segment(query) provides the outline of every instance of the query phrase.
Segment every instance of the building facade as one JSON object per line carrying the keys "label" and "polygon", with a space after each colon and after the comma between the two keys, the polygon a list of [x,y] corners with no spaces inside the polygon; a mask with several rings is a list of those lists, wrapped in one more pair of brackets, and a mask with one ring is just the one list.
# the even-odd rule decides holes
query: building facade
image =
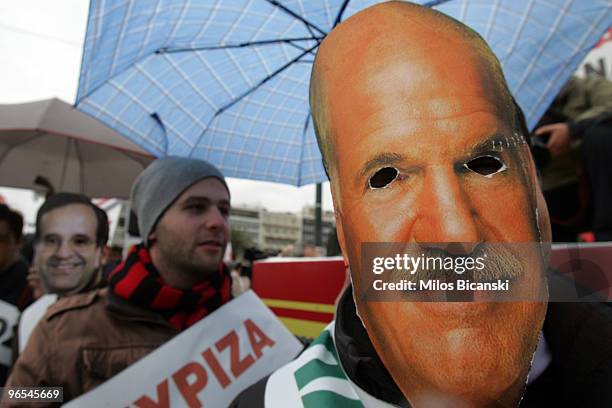
{"label": "building facade", "polygon": [[[302,224],[302,232],[301,241],[302,245],[315,245],[315,208],[312,206],[303,207],[301,214]],[[330,234],[335,230],[335,219],[333,211],[322,211],[322,247],[326,248]]]}
{"label": "building facade", "polygon": [[[315,245],[315,226],[314,207],[306,207],[299,213],[269,211],[263,208],[243,206],[233,206],[230,215],[231,230],[244,232],[255,247],[267,251],[280,251],[288,246],[293,245],[298,253],[303,246]],[[332,211],[324,211],[322,223],[322,247],[326,246],[329,234],[333,232],[335,224],[335,219]]]}

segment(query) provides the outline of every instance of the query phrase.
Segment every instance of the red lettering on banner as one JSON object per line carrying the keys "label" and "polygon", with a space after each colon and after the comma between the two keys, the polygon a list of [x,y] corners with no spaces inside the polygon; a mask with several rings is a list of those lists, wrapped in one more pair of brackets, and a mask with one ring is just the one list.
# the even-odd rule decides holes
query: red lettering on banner
{"label": "red lettering on banner", "polygon": [[261,358],[262,354],[262,349],[265,347],[274,347],[275,342],[265,335],[261,329],[250,319],[247,319],[244,323],[246,328],[250,343],[253,350],[257,359]]}
{"label": "red lettering on banner", "polygon": [[[207,367],[211,372],[224,390],[231,384],[233,379],[227,373],[227,368],[223,366],[211,348],[207,348],[201,354],[207,366],[193,361],[186,364],[172,375],[172,379],[189,408],[201,408],[203,404],[198,397],[199,393],[206,388],[208,380]],[[263,332],[261,328],[250,319],[246,319],[243,323],[247,333],[249,341],[255,357],[248,352],[241,360],[240,345],[240,338],[234,329],[215,343],[216,350],[220,353],[229,348],[230,370],[236,379],[242,374],[262,356],[264,347],[273,347],[276,343]],[[170,402],[168,378],[157,384],[157,402],[146,395],[142,396],[133,403],[137,408],[170,408]]]}
{"label": "red lettering on banner", "polygon": [[206,362],[207,362],[213,373],[213,374],[218,381],[222,388],[226,388],[231,382],[230,378],[228,376],[219,362],[216,358],[213,353],[210,349],[206,349],[202,354]]}
{"label": "red lettering on banner", "polygon": [[[205,388],[207,381],[207,374],[203,366],[195,362],[190,362],[181,368],[172,375],[172,377],[177,387],[187,404],[191,408],[200,408],[203,406],[197,396],[200,391]],[[187,377],[195,375],[195,380],[190,383],[187,381]]]}
{"label": "red lettering on banner", "polygon": [[215,344],[218,351],[220,352],[229,347],[230,349],[230,365],[233,376],[238,377],[255,362],[255,359],[249,354],[241,360],[240,358],[239,339],[235,331],[232,331],[222,338]]}
{"label": "red lettering on banner", "polygon": [[144,395],[134,402],[135,406],[139,408],[170,408],[169,394],[168,387],[168,380],[166,379],[157,385],[157,402],[151,400],[148,396]]}

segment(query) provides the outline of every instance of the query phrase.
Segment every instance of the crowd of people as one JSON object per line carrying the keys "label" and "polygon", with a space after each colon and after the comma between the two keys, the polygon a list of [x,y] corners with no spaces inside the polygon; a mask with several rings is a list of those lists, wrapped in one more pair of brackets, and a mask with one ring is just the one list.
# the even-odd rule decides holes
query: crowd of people
{"label": "crowd of people", "polygon": [[[332,189],[339,248],[351,281],[339,297],[334,321],[300,356],[236,395],[233,407],[316,407],[353,406],[474,407],[611,406],[612,395],[612,309],[604,303],[547,303],[547,296],[527,302],[475,302],[469,305],[440,302],[369,302],[361,278],[367,268],[361,263],[364,242],[417,242],[424,252],[449,251],[454,255],[470,253],[479,242],[545,242],[576,239],[581,228],[593,231],[596,240],[612,240],[612,170],[609,160],[612,144],[612,84],[596,78],[570,80],[532,136],[505,82],[501,66],[485,42],[471,29],[436,11],[398,1],[372,6],[341,23],[323,40],[315,59],[310,89],[310,103],[318,141]],[[39,298],[54,295],[49,307],[37,315],[23,314],[12,338],[13,361],[0,372],[5,387],[62,387],[65,403],[99,386],[246,291],[249,285],[238,264],[224,265],[223,258],[230,236],[231,194],[222,172],[203,160],[170,156],[155,160],[134,182],[130,199],[141,239],[122,260],[120,248],[105,252],[109,234],[107,214],[84,195],[60,192],[49,196],[38,210],[31,261],[22,256],[23,217],[6,205],[0,205],[0,300],[23,310]],[[546,253],[492,258],[496,272],[545,293]],[[38,321],[25,339],[20,337],[24,316]],[[589,186],[590,206],[580,202],[581,180]],[[539,149],[536,168],[530,150]],[[443,243],[462,243],[448,250]],[[507,270],[519,266],[520,275]]]}

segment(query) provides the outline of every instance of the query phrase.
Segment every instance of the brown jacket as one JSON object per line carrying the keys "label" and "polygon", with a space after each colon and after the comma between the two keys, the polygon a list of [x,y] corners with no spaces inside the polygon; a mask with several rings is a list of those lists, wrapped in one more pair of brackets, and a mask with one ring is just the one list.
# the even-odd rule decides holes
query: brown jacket
{"label": "brown jacket", "polygon": [[[7,382],[6,387],[30,386],[58,386],[63,387],[64,402],[71,400],[99,385],[146,355],[179,333],[161,315],[135,305],[108,292],[107,287],[90,292],[64,298],[52,305],[34,330],[26,347],[18,359]],[[45,406],[37,403],[37,407]]]}

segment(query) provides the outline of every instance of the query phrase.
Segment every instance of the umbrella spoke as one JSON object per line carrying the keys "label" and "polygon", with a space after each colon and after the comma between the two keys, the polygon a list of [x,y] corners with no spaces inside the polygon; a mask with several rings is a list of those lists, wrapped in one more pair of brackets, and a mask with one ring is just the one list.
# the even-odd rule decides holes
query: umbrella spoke
{"label": "umbrella spoke", "polygon": [[67,168],[68,162],[69,161],[70,147],[73,140],[74,139],[68,138],[66,138],[66,146],[63,163],[59,186],[58,187],[60,191],[64,189],[64,185]]}
{"label": "umbrella spoke", "polygon": [[288,44],[302,51],[306,51],[306,48],[303,47],[293,42],[289,42]]}
{"label": "umbrella spoke", "polygon": [[74,141],[74,145],[76,157],[79,165],[79,184],[80,192],[81,194],[85,194],[85,184],[84,165],[82,156],[79,144],[75,139]]}
{"label": "umbrella spoke", "polygon": [[269,3],[282,10],[293,17],[305,24],[307,28],[311,28],[314,29],[324,36],[328,33],[326,32],[307,20],[302,16],[299,15],[285,6],[281,4],[276,0],[265,0]]}
{"label": "umbrella spoke", "polygon": [[343,4],[341,6],[334,22],[333,27],[335,27],[342,21],[342,17],[345,10],[350,0],[344,0]]}
{"label": "umbrella spoke", "polygon": [[428,7],[436,7],[449,1],[451,0],[433,0],[423,4],[423,6]]}
{"label": "umbrella spoke", "polygon": [[308,30],[311,35],[311,36],[315,37],[315,34],[313,30],[307,25],[306,24],[306,29]]}
{"label": "umbrella spoke", "polygon": [[200,51],[218,50],[249,47],[279,44],[289,44],[298,47],[305,52],[305,48],[297,46],[296,42],[311,41],[316,41],[318,45],[324,37],[318,37],[314,36],[312,37],[284,38],[269,40],[251,41],[242,43],[234,44],[215,45],[198,47],[171,47],[161,48],[155,52],[158,54]]}

